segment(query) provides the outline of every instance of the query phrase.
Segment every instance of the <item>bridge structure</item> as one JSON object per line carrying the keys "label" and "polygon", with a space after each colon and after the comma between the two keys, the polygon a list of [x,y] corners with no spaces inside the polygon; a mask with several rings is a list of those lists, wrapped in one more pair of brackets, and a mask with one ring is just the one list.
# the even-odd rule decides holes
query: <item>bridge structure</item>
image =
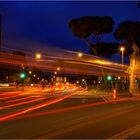
{"label": "bridge structure", "polygon": [[[57,71],[58,66],[60,68],[59,73],[69,74],[90,75],[102,76],[111,75],[117,77],[126,77],[130,79],[130,91],[135,94],[139,92],[139,90],[136,91],[138,85],[135,84],[135,79],[140,77],[139,75],[138,66],[135,66],[139,63],[135,60],[137,63],[134,63],[134,59],[135,57],[130,56],[130,66],[128,65],[123,65],[123,72],[122,69],[122,64],[118,63],[96,56],[84,54],[80,57],[78,56],[78,52],[70,51],[51,47],[41,52],[42,57],[39,59],[36,58],[35,55],[38,51],[31,51],[24,49],[10,48],[12,47],[3,46],[0,53],[0,65],[4,67],[10,67],[16,68],[21,66],[25,66],[39,70],[46,72],[53,72]],[[25,55],[23,56],[12,52],[14,52],[21,52]],[[137,71],[135,68],[137,67]]]}
{"label": "bridge structure", "polygon": [[[100,57],[91,55],[84,54],[80,57],[78,56],[78,52],[71,51],[60,49],[56,48],[58,49],[51,48],[47,49],[46,50],[45,52],[41,52],[42,57],[39,59],[38,60],[35,56],[36,52],[33,52],[26,50],[13,49],[11,48],[3,47],[3,51],[0,52],[0,63],[6,66],[18,66],[22,65],[30,67],[33,67],[44,71],[48,71],[52,72],[57,70],[57,67],[60,67],[61,70],[58,72],[62,73],[66,73],[86,75],[100,75],[104,76],[104,75],[108,74],[116,76],[128,76],[128,74],[124,72],[122,72],[122,64],[116,63]],[[21,52],[26,55],[24,56],[12,53],[14,52]],[[126,71],[128,67],[128,65],[124,65],[124,71]]]}

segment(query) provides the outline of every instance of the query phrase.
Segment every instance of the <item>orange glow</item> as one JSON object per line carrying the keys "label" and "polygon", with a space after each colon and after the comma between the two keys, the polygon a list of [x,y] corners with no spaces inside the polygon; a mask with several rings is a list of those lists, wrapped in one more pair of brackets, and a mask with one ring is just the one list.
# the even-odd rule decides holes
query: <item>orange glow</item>
{"label": "orange glow", "polygon": [[50,101],[37,105],[30,107],[30,108],[19,111],[18,111],[15,113],[10,114],[2,117],[0,117],[0,121],[5,121],[17,116],[28,113],[29,112],[42,108],[50,105],[61,101],[74,95],[79,93],[78,90],[77,92],[69,94],[70,95],[65,95],[56,99],[54,99]]}
{"label": "orange glow", "polygon": [[107,61],[100,60],[96,60],[95,63],[106,65],[110,65],[113,64]]}
{"label": "orange glow", "polygon": [[6,103],[11,103],[24,100],[34,98],[31,96],[27,96],[29,97],[18,98],[20,99],[10,100],[6,101]]}
{"label": "orange glow", "polygon": [[60,67],[57,67],[58,72],[60,69]]}
{"label": "orange glow", "polygon": [[78,57],[82,57],[83,55],[80,51],[78,54]]}
{"label": "orange glow", "polygon": [[25,95],[15,94],[10,94],[12,95],[8,94],[10,95],[5,95],[4,97],[0,98],[2,100],[4,100],[16,97],[20,96],[24,96]]}
{"label": "orange glow", "polygon": [[41,54],[39,53],[37,53],[36,56],[37,59],[40,59],[41,58]]}
{"label": "orange glow", "polygon": [[32,71],[29,71],[29,74],[32,74]]}
{"label": "orange glow", "polygon": [[122,47],[121,46],[120,51],[124,51],[124,47]]}
{"label": "orange glow", "polygon": [[113,99],[115,100],[117,96],[116,93],[116,89],[114,89],[113,92]]}

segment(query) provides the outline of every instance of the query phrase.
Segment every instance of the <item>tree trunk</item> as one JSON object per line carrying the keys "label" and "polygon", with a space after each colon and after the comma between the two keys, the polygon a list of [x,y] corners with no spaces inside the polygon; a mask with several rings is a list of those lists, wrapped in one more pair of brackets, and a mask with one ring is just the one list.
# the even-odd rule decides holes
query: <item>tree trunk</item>
{"label": "tree trunk", "polygon": [[90,43],[85,39],[84,39],[88,47],[93,51],[96,56],[97,54],[97,53],[95,49],[93,48],[91,43]]}

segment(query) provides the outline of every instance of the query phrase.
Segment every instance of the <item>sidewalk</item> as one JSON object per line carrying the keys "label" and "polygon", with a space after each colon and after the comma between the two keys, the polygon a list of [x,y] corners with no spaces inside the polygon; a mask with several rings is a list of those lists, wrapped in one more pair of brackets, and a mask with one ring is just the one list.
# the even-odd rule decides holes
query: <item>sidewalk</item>
{"label": "sidewalk", "polygon": [[[102,97],[105,97],[112,98],[113,92],[114,91],[110,92],[112,91],[101,91],[93,89],[91,90],[87,90],[78,94],[79,95],[73,95],[76,97],[84,97],[89,98],[100,97],[98,96]],[[121,93],[117,93],[117,97],[121,98],[126,97],[132,97],[132,95],[128,92],[119,92]]]}

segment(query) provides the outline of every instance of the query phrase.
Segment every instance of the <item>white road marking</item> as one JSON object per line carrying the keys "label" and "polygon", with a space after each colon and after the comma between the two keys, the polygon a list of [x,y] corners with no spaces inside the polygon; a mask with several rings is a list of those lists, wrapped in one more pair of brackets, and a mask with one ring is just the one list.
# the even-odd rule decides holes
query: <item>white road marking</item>
{"label": "white road marking", "polygon": [[128,129],[125,130],[115,135],[108,139],[124,139],[128,138],[133,135],[140,131],[140,124],[138,125],[137,125]]}

